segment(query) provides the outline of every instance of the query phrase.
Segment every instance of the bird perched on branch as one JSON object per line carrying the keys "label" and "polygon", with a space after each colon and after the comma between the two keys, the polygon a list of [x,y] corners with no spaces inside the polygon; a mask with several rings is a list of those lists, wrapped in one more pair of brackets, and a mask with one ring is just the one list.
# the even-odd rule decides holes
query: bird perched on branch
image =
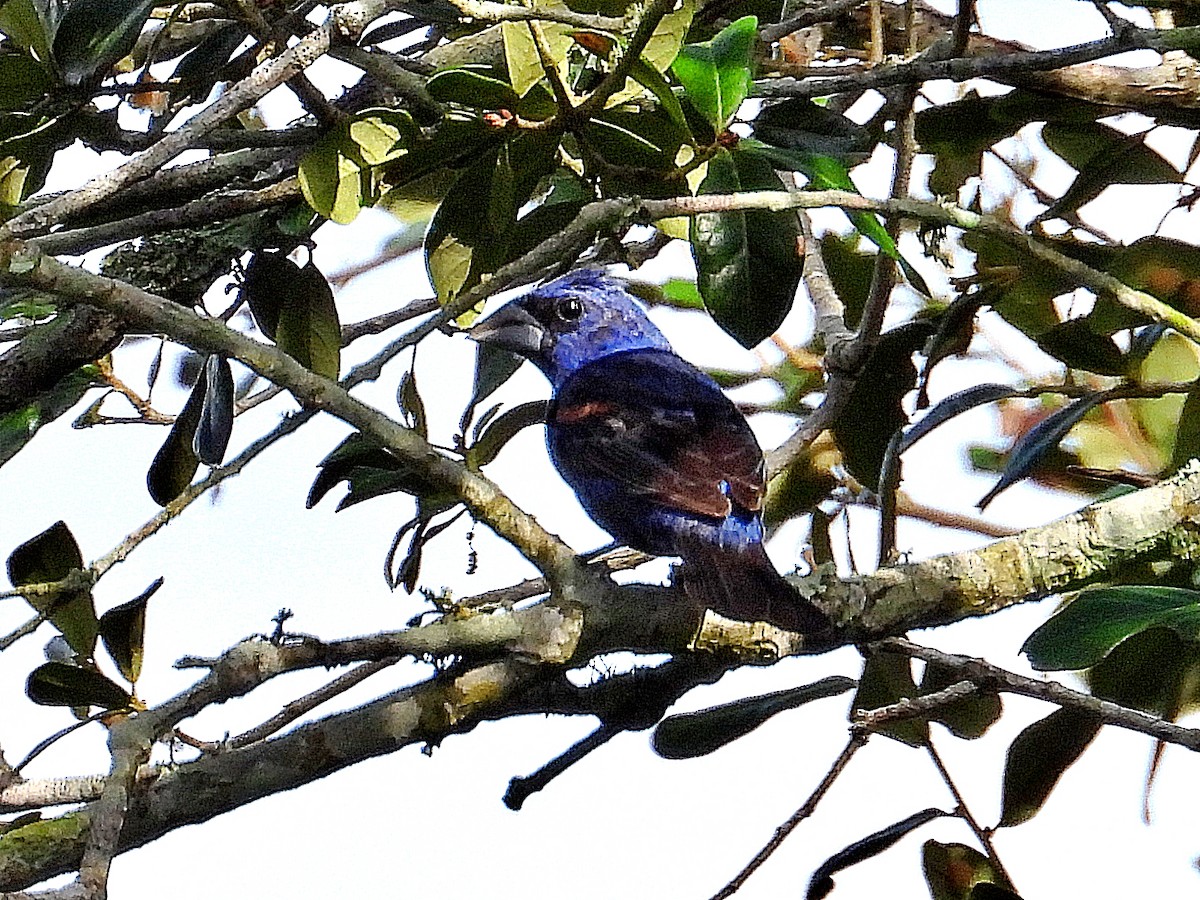
{"label": "bird perched on branch", "polygon": [[617,281],[595,270],[581,269],[550,282],[504,307],[471,329],[470,337],[531,359],[550,380],[554,391],[547,415],[547,440],[552,461],[594,520],[620,542],[652,554],[682,557],[680,576],[685,592],[698,603],[738,619],[764,621],[809,635],[829,631],[829,619],[792,589],[773,567],[763,547],[761,510],[766,487],[763,454],[745,418],[710,377],[678,356],[632,296]]}

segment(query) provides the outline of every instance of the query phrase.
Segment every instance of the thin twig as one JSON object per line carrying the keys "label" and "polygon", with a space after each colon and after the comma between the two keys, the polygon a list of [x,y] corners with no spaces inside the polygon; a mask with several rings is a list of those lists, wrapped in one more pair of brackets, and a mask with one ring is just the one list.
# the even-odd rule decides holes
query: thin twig
{"label": "thin twig", "polygon": [[819,802],[842,773],[855,753],[866,743],[868,737],[865,732],[854,731],[851,736],[848,743],[818,786],[801,807],[784,823],[778,828],[773,836],[745,868],[710,899],[713,900],[725,900],[737,892],[748,879],[779,847],[786,838],[803,821],[814,813]]}

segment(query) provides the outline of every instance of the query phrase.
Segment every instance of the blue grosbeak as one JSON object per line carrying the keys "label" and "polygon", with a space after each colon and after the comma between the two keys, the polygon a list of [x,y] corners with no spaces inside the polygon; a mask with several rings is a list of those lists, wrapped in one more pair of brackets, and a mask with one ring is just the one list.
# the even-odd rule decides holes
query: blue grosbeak
{"label": "blue grosbeak", "polygon": [[551,381],[554,394],[547,413],[547,441],[553,462],[592,518],[618,541],[649,553],[682,557],[680,576],[685,592],[699,604],[740,619],[766,622],[809,634],[829,631],[827,616],[799,596],[774,569],[764,549],[760,512],[765,492],[763,453],[744,417],[710,377],[676,355],[663,335],[618,282],[595,270],[581,269],[551,282],[509,304],[471,330],[470,337],[530,358]]}

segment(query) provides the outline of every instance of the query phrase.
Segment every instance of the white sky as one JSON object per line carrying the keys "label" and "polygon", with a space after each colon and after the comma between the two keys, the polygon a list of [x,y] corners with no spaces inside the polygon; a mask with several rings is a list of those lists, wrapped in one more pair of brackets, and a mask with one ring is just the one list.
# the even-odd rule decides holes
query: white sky
{"label": "white sky", "polygon": [[[649,750],[647,733],[622,735],[511,813],[499,801],[511,776],[530,773],[593,728],[592,720],[528,719],[485,725],[424,757],[414,748],[355,767],[296,792],[275,796],[116,859],[110,893],[125,900],[158,897],[356,895],[468,897],[708,897],[743,865],[807,796],[845,742],[844,696],[786,714],[705,760],[664,762]],[[138,693],[153,704],[195,680],[170,665],[183,654],[216,654],[243,636],[268,629],[279,607],[295,609],[294,629],[331,638],[399,627],[421,606],[417,600],[388,592],[380,572],[394,528],[411,516],[410,500],[388,496],[334,516],[335,496],[308,512],[303,505],[317,462],[346,434],[347,428],[325,416],[267,453],[222,489],[216,503],[201,502],[106,577],[95,593],[101,610],[129,599],[161,574],[167,581],[150,605],[146,662]],[[997,836],[998,849],[1024,896],[1180,894],[1197,890],[1196,768],[1181,750],[1169,749],[1154,798],[1155,824],[1143,827],[1138,817],[1150,740],[1107,728],[1032,822]],[[0,547],[11,548],[60,518],[67,520],[89,560],[102,554],[157,511],[144,488],[145,471],[166,429],[116,426],[69,432],[68,414],[0,470]],[[953,804],[922,753],[876,737],[818,809],[738,894],[747,900],[801,895],[813,868],[848,843],[927,806]],[[546,464],[541,434],[531,429],[512,442],[488,473],[549,528],[583,551],[606,541]],[[937,507],[971,507],[991,482],[962,469],[961,442],[993,427],[994,414],[982,409],[924,440],[905,463],[906,488]],[[980,820],[997,819],[1003,752],[1022,727],[1051,710],[1042,704],[1005,697],[1006,715],[983,741],[961,742],[935,729],[935,740]],[[979,0],[988,32],[1044,46],[1099,37],[1104,24],[1089,3],[1072,0]],[[421,581],[428,586],[452,585],[462,595],[510,583],[532,571],[511,549],[478,528],[479,573],[466,578],[465,526],[453,528],[427,550]],[[925,897],[918,847],[927,838],[975,844],[964,824],[948,819],[923,828],[884,856],[838,875],[835,897],[861,896],[884,887],[895,897]],[[418,374],[435,438],[449,439],[468,392],[472,350],[467,341],[437,335],[420,352]],[[916,638],[1027,672],[1016,650],[1046,613],[1031,605]],[[848,648],[821,658],[788,660],[767,670],[744,669],[681,700],[680,711],[832,675],[858,673],[858,657]],[[409,258],[358,280],[337,298],[343,321],[354,321],[429,291],[420,262]],[[311,673],[281,679],[186,726],[195,736],[213,739],[256,723],[328,675]],[[366,211],[354,226],[322,228],[316,262],[329,275],[372,254],[393,226],[387,216]],[[70,722],[68,713],[16,700],[0,719],[0,745],[15,762],[42,736]],[[106,769],[102,731],[96,726],[70,736],[29,767],[30,778]],[[1000,496],[987,513],[1019,527],[1047,521],[1077,506],[1079,501],[1021,485]],[[686,356],[699,361],[728,360],[736,345],[713,329],[666,312],[658,319]],[[904,521],[899,544],[917,556],[980,545],[983,539]],[[10,697],[40,658],[47,630],[0,655],[0,678]],[[365,700],[426,674],[418,665],[404,665],[361,686],[347,701]],[[510,403],[546,395],[545,381],[527,366],[499,396]],[[272,421],[277,405],[237,421],[230,455]],[[390,410],[402,366],[395,364],[364,398]],[[793,527],[771,546],[777,565],[795,559],[803,533]],[[1127,194],[1110,203],[1104,224],[1114,229],[1142,204]],[[0,603],[0,634],[22,622],[28,612],[18,599]],[[646,274],[656,278],[689,265],[684,249]],[[981,362],[956,368],[963,380],[991,378]],[[779,422],[765,422],[759,431],[767,446],[784,436]],[[933,383],[938,396],[963,386],[944,376]],[[130,353],[121,366],[133,378],[140,369]]]}

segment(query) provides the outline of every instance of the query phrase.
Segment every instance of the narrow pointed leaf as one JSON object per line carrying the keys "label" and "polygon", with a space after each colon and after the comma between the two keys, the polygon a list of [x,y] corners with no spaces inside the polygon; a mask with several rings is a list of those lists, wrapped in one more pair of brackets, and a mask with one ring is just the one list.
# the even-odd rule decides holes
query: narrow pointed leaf
{"label": "narrow pointed leaf", "polygon": [[[58,521],[47,529],[14,549],[7,559],[8,580],[18,589],[23,585],[61,581],[72,571],[85,568],[81,551],[71,531],[63,521]],[[98,633],[98,623],[90,590],[64,592],[53,596],[27,596],[28,602],[60,631],[75,652],[82,658],[91,658]]]}
{"label": "narrow pointed leaf", "polygon": [[832,876],[843,870],[880,854],[911,832],[933,820],[954,814],[937,808],[927,808],[855,842],[827,859],[813,873],[805,896],[806,900],[821,900],[833,890],[834,884]]}
{"label": "narrow pointed leaf", "polygon": [[1000,827],[1017,825],[1033,817],[1043,806],[1055,785],[1066,771],[1079,757],[1099,731],[1103,723],[1097,714],[1071,707],[1064,707],[1034,723],[1020,733],[1009,748],[1005,766]]}
{"label": "narrow pointed leaf", "polygon": [[181,494],[189,486],[199,467],[199,460],[194,450],[195,435],[202,415],[206,390],[206,378],[200,377],[196,382],[183,409],[176,418],[165,441],[152,462],[147,474],[147,486],[152,499],[161,506],[165,506]]}
{"label": "narrow pointed leaf", "polygon": [[234,384],[228,359],[213,353],[206,360],[203,376],[206,384],[200,418],[193,439],[193,452],[199,461],[210,466],[218,466],[222,463],[232,432],[234,413]]}
{"label": "narrow pointed leaf", "polygon": [[473,393],[460,422],[460,430],[464,431],[479,403],[491,395],[513,375],[524,361],[524,358],[510,352],[485,343],[477,343]]}
{"label": "narrow pointed leaf", "polygon": [[122,674],[130,682],[135,684],[140,674],[143,659],[146,609],[149,600],[163,584],[161,576],[136,598],[107,611],[100,617],[99,632],[106,649]]}
{"label": "narrow pointed leaf", "polygon": [[414,372],[410,371],[403,376],[398,392],[398,400],[403,424],[423,437],[427,437],[427,417],[424,403],[418,391]]}
{"label": "narrow pointed leaf", "polygon": [[1020,392],[1011,386],[1000,384],[982,384],[956,393],[944,399],[926,413],[920,420],[907,430],[900,447],[902,453],[937,427],[965,412],[978,406],[998,401],[1015,395]]}
{"label": "narrow pointed leaf", "polygon": [[813,701],[842,694],[854,688],[856,681],[843,676],[832,676],[804,686],[749,698],[695,712],[670,716],[662,720],[655,729],[652,740],[653,749],[659,756],[669,759],[693,758],[711,753],[730,742],[749,733],[777,714]]}
{"label": "narrow pointed leaf", "polygon": [[1016,442],[1010,454],[1001,477],[993,488],[978,502],[977,507],[982,510],[999,494],[1031,473],[1038,464],[1065,438],[1067,434],[1089,411],[1107,398],[1107,393],[1097,392],[1071,403],[1047,417],[1032,428]]}
{"label": "narrow pointed leaf", "polygon": [[1121,585],[1087,589],[1031,634],[1022,647],[1034,668],[1043,671],[1083,669],[1095,665],[1124,640],[1151,627],[1169,627],[1186,640],[1195,640],[1200,634],[1200,592],[1180,588],[1143,585]]}
{"label": "narrow pointed leaf", "polygon": [[26,693],[30,700],[39,705],[81,707],[97,706],[106,709],[121,709],[129,706],[132,699],[129,693],[109,679],[95,670],[61,662],[52,661],[42,664],[31,672],[26,682]]}

